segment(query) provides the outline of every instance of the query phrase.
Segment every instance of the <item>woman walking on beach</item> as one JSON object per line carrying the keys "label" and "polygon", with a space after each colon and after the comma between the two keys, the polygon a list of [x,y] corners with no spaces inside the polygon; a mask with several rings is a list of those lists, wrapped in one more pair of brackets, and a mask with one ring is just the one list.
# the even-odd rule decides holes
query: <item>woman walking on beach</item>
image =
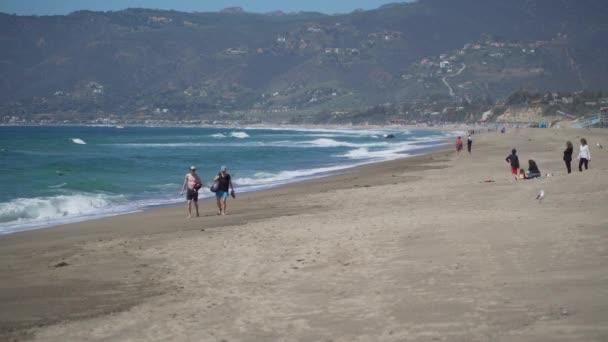
{"label": "woman walking on beach", "polygon": [[218,189],[216,193],[216,197],[218,209],[218,215],[226,215],[227,199],[231,194],[234,198],[234,191],[232,183],[230,174],[227,173],[227,166],[221,166],[220,171],[217,176],[214,177],[214,181],[218,181]]}
{"label": "woman walking on beach", "polygon": [[564,149],[563,159],[566,165],[568,174],[572,173],[571,172],[571,165],[573,150],[573,146],[571,141],[567,141],[566,144],[567,147],[565,151]]}
{"label": "woman walking on beach", "polygon": [[586,171],[588,168],[588,164],[591,158],[590,155],[590,151],[585,138],[581,138],[580,141],[581,145],[580,145],[578,158],[579,160],[579,171],[582,172],[582,166],[584,165]]}
{"label": "woman walking on beach", "polygon": [[460,135],[457,139],[455,144],[456,148],[457,155],[461,154],[460,153],[463,149],[463,143],[461,138]]}

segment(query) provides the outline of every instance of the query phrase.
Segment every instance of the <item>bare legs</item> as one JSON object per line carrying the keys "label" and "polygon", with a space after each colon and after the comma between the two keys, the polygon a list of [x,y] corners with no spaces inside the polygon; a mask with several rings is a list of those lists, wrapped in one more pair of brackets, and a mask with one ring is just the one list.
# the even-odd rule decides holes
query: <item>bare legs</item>
{"label": "bare legs", "polygon": [[222,197],[220,198],[216,198],[218,209],[218,215],[226,215],[227,202],[227,198],[226,197]]}
{"label": "bare legs", "polygon": [[199,210],[198,203],[197,201],[189,200],[188,203],[188,207],[187,212],[188,210],[188,214],[187,218],[191,218],[192,216],[192,204],[194,203],[195,208],[196,212],[196,217],[199,217]]}

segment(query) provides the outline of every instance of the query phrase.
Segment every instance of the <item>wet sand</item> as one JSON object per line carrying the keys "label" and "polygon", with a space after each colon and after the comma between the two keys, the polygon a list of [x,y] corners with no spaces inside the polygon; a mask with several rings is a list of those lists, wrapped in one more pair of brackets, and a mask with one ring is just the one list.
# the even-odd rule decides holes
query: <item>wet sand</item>
{"label": "wet sand", "polygon": [[[606,130],[523,129],[474,136],[473,153],[456,156],[451,150],[418,157],[359,167],[345,174],[240,196],[229,202],[229,216],[217,217],[214,200],[200,202],[202,217],[188,220],[184,207],[160,209],[0,237],[0,340],[261,341],[608,341],[608,183],[608,151],[594,147],[597,140],[608,146]],[[566,139],[575,142],[575,157],[581,135],[591,143],[591,170],[566,175],[561,157]],[[523,166],[528,159],[536,159],[542,173],[553,173],[553,177],[515,182],[504,159],[513,147],[517,147]],[[542,188],[546,194],[541,203],[534,198]]]}

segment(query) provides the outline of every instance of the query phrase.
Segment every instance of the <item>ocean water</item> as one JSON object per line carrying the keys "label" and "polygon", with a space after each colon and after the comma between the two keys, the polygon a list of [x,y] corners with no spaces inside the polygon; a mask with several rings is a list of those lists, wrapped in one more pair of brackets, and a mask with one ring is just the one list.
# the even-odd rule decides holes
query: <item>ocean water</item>
{"label": "ocean water", "polygon": [[[456,133],[391,129],[386,130],[229,128],[78,127],[0,127],[0,234],[39,228],[181,203],[186,200],[178,194],[189,165],[195,165],[203,181],[207,183],[216,175],[221,165],[227,165],[237,192],[255,191],[339,172],[353,166],[419,154]],[[213,196],[205,187],[200,195],[204,198]],[[388,134],[395,134],[395,139],[383,138]]]}

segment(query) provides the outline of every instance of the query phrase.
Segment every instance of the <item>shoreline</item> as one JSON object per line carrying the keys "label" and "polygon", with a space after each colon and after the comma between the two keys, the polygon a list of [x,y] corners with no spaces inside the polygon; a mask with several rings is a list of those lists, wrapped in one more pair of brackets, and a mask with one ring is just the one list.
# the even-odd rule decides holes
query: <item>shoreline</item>
{"label": "shoreline", "polygon": [[[591,170],[566,176],[561,156],[564,142],[584,135],[591,142],[608,140],[606,131],[520,129],[501,134],[474,135],[473,154],[456,157],[451,149],[414,157],[361,166],[343,174],[286,185],[270,190],[244,194],[229,202],[228,216],[216,217],[213,201],[202,201],[202,218],[186,220],[184,208],[166,208],[33,231],[0,236],[0,294],[0,336],[10,340],[127,340],[140,341],[181,340],[287,340],[389,341],[441,339],[450,340],[601,340],[608,335],[608,278],[604,277],[608,269],[608,218],[603,209],[608,193],[608,153],[592,149]],[[515,183],[504,159],[511,147],[517,147],[522,161],[534,157],[543,173],[554,176]],[[533,199],[541,187],[547,194],[542,203]]]}
{"label": "shoreline", "polygon": [[[62,219],[54,219],[53,222],[33,222],[8,225],[3,227],[4,231],[0,233],[0,237],[25,231],[45,229],[51,229],[58,226],[83,222],[92,221],[105,218],[144,212],[165,208],[172,208],[182,206],[185,201],[181,195],[179,199],[157,199],[154,205],[147,204],[141,207],[130,207],[122,204],[126,208],[120,209],[111,207],[103,208],[104,213],[74,217]],[[348,172],[352,169],[367,165],[381,163],[396,159],[386,159],[384,160],[377,160],[361,161],[353,160],[349,163],[342,165],[333,166],[331,171],[320,171],[310,175],[305,176],[301,176],[291,179],[261,186],[242,186],[246,190],[238,193],[253,193],[261,191],[265,191],[283,186],[337,175]],[[444,137],[431,139],[427,141],[411,141],[411,145],[416,147],[412,151],[404,152],[405,156],[397,159],[403,159],[431,153],[442,148],[451,137]],[[225,127],[223,128],[253,129],[271,129],[276,128],[280,130],[290,129],[286,127],[278,127],[262,127],[258,128],[244,127]],[[213,194],[205,192],[201,200],[208,200],[213,199]],[[317,130],[322,128],[306,128],[302,127],[298,128],[293,127],[293,129],[306,129]],[[97,127],[95,126],[77,126],[80,127]],[[111,128],[113,126],[98,126]],[[339,129],[351,130],[345,127]],[[148,128],[150,126],[139,126]],[[215,128],[222,128],[216,125]],[[186,128],[196,128],[194,127],[183,127]]]}

